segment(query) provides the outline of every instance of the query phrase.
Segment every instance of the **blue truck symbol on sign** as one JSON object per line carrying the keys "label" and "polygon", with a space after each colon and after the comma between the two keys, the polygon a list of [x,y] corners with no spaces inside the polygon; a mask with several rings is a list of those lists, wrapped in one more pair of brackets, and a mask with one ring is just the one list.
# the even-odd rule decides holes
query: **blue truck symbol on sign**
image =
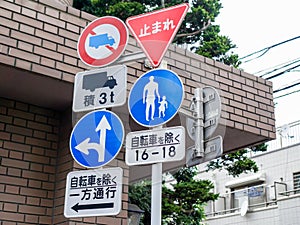
{"label": "blue truck symbol on sign", "polygon": [[93,36],[92,35],[89,39],[89,46],[92,47],[96,48],[96,49],[100,47],[101,46],[107,46],[105,45],[113,46],[111,45],[115,44],[115,39],[113,37],[109,36],[108,35],[106,32],[105,34],[101,34]]}
{"label": "blue truck symbol on sign", "polygon": [[111,89],[113,89],[117,84],[116,79],[112,76],[107,76],[107,73],[105,72],[100,72],[102,73],[98,73],[86,75],[83,78],[82,88],[86,90],[95,91],[95,89],[99,88],[108,87]]}

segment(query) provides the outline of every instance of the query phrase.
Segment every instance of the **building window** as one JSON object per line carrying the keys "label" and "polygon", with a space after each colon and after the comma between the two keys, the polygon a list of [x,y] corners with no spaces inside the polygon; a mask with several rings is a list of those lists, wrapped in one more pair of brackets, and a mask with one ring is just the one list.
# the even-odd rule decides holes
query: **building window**
{"label": "building window", "polygon": [[244,201],[248,201],[249,206],[251,206],[251,209],[258,208],[262,207],[264,205],[266,196],[265,190],[265,186],[263,185],[256,185],[258,186],[252,185],[249,185],[241,187],[233,189],[232,190],[231,194],[232,202],[232,208],[237,209],[235,208],[240,208],[242,204]]}
{"label": "building window", "polygon": [[247,188],[243,187],[239,188],[237,188],[231,189],[231,208],[235,209],[240,208],[243,201],[248,201],[248,193]]}
{"label": "building window", "polygon": [[300,193],[300,172],[296,172],[298,173],[293,173],[293,179],[295,194]]}

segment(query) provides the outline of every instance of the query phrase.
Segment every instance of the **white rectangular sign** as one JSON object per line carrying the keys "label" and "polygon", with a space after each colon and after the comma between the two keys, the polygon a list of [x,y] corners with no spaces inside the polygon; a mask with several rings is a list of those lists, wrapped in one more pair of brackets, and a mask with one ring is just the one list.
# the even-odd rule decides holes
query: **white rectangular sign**
{"label": "white rectangular sign", "polygon": [[127,81],[127,67],[124,65],[116,65],[118,66],[107,67],[94,70],[86,71],[77,73],[75,77],[74,89],[73,100],[73,111],[75,112],[86,111],[110,107],[123,105],[126,101]]}
{"label": "white rectangular sign", "polygon": [[156,129],[144,131],[132,132],[128,133],[126,137],[126,157],[125,155],[127,165],[135,165],[150,164],[159,162],[178,161],[183,159],[185,155],[185,129],[181,126],[176,127],[169,127],[161,129]]}
{"label": "white rectangular sign", "polygon": [[122,182],[123,172],[122,168],[117,167],[115,168],[109,168],[93,170],[74,171],[69,173],[67,176],[65,199],[64,214],[66,218],[76,217],[99,216],[116,215],[120,212],[122,203]]}

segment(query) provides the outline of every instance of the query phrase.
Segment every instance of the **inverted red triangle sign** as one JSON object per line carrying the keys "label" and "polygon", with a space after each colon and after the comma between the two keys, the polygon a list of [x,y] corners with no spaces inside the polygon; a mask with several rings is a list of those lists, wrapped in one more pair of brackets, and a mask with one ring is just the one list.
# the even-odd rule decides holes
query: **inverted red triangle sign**
{"label": "inverted red triangle sign", "polygon": [[166,8],[152,12],[130,17],[125,21],[130,30],[133,35],[138,42],[144,52],[151,63],[153,67],[158,67],[164,55],[167,50],[169,45],[173,40],[187,12],[189,7],[189,3],[184,3],[182,4]]}

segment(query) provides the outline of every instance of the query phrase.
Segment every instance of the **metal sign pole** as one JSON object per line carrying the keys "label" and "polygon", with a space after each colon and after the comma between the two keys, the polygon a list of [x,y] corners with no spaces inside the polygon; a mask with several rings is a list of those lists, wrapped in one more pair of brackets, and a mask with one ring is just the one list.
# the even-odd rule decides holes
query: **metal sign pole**
{"label": "metal sign pole", "polygon": [[[161,221],[162,195],[162,161],[158,163],[152,164],[152,175],[151,194],[151,225],[161,225]],[[163,125],[153,128],[154,129],[161,129]]]}
{"label": "metal sign pole", "polygon": [[152,165],[152,180],[151,199],[151,225],[160,225],[161,223],[161,213],[162,193],[162,163],[156,163]]}
{"label": "metal sign pole", "polygon": [[[152,176],[151,195],[151,225],[161,225],[161,221],[162,195],[162,162],[158,163],[152,164]],[[167,62],[163,61],[160,66],[160,68],[167,68]],[[157,127],[158,128],[162,128],[162,125]]]}
{"label": "metal sign pole", "polygon": [[203,126],[204,128],[203,121],[203,93],[201,88],[196,88],[195,91],[195,108],[196,120],[195,139],[195,153],[194,151],[195,157],[203,158],[204,157],[204,153],[203,136],[204,136],[203,131]]}

